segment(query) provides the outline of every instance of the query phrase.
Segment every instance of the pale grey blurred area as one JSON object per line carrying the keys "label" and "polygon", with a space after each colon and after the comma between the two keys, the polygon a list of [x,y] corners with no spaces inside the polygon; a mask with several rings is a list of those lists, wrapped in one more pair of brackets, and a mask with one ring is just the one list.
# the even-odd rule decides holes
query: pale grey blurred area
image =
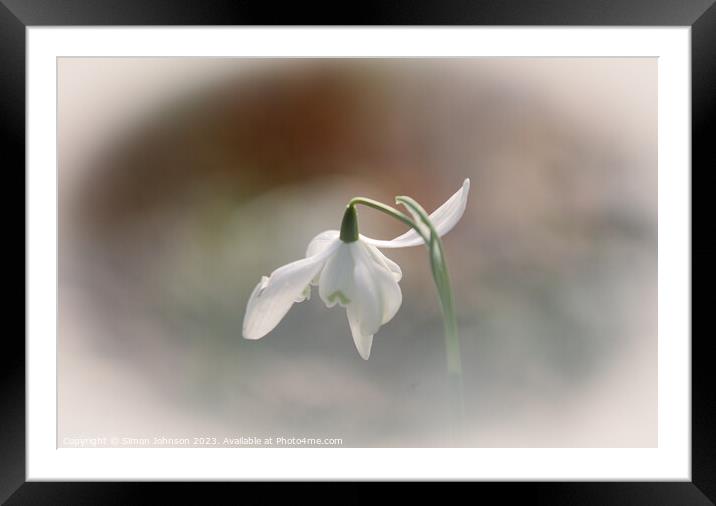
{"label": "pale grey blurred area", "polygon": [[[652,58],[376,60],[127,59],[58,59],[59,254],[58,447],[77,437],[135,438],[288,437],[341,438],[345,447],[652,447],[657,445],[657,60]],[[456,299],[464,372],[466,419],[463,437],[451,435],[441,317],[425,247],[382,251],[402,267],[403,304],[395,317],[376,334],[370,360],[362,360],[354,347],[343,308],[326,309],[315,288],[310,300],[295,305],[275,330],[256,342],[242,339],[241,330],[246,301],[261,276],[304,255],[309,240],[323,230],[338,228],[345,203],[356,194],[391,203],[396,194],[409,194],[431,211],[454,193],[469,176],[472,190],[463,220],[443,239]],[[403,232],[402,225],[370,210],[360,209],[361,233],[386,240]]]}

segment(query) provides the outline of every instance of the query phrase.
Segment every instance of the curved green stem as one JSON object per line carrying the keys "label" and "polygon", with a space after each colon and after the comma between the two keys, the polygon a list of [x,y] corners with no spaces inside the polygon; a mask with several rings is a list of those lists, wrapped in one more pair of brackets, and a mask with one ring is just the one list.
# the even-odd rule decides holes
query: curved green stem
{"label": "curved green stem", "polygon": [[403,213],[387,205],[369,198],[359,197],[354,197],[348,204],[348,208],[358,204],[375,209],[391,216],[397,219],[415,230],[423,239],[427,244],[429,240],[413,220]]}
{"label": "curved green stem", "polygon": [[455,408],[458,413],[458,417],[462,418],[464,411],[463,389],[461,356],[457,322],[452,291],[442,242],[427,213],[415,200],[406,196],[398,196],[395,201],[406,206],[417,219],[427,226],[430,232],[429,240],[426,240],[426,245],[429,249],[431,268],[438,292],[443,315],[448,376],[454,396]]}

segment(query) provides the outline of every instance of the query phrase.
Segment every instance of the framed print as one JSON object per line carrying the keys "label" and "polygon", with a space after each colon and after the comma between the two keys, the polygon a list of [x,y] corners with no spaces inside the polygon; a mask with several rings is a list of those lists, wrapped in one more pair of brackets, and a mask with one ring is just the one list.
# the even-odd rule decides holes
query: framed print
{"label": "framed print", "polygon": [[706,130],[713,120],[715,7],[697,0],[669,11],[605,2],[599,15],[589,5],[558,5],[535,14],[526,3],[408,8],[353,22],[327,11],[313,19],[308,11],[275,13],[240,6],[179,4],[168,14],[161,5],[7,2],[2,7],[4,141],[26,188],[26,333],[13,341],[5,381],[4,496],[10,505],[77,497],[126,501],[142,481],[308,481],[460,481],[514,495],[563,502],[708,504],[716,497],[709,367],[713,347],[707,337],[691,331],[691,166],[714,164]]}

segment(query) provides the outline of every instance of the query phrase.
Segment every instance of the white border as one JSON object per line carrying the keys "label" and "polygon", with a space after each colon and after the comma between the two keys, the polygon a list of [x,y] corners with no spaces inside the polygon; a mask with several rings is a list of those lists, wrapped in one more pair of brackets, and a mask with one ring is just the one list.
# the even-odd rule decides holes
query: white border
{"label": "white border", "polygon": [[[27,480],[186,479],[432,479],[690,480],[690,28],[660,28],[148,28],[71,28],[35,27],[27,28],[27,141]],[[58,56],[575,56],[658,56],[659,203],[658,336],[659,404],[658,449],[171,449],[56,449],[56,243],[56,60]]]}

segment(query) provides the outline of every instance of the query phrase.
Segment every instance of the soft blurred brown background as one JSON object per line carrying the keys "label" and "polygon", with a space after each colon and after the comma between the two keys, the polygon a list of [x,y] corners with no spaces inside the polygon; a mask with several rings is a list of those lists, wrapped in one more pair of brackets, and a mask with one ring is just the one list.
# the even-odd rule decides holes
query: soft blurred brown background
{"label": "soft blurred brown background", "polygon": [[[344,446],[392,447],[401,446],[655,446],[657,442],[657,110],[657,64],[655,59],[265,60],[228,59],[71,59],[58,60],[59,226],[58,445],[67,437],[218,437],[263,436],[342,438]],[[358,194],[391,203],[395,194],[410,194],[431,211],[458,189],[465,176],[473,180],[466,216],[445,239],[461,330],[468,428],[462,441],[447,438],[448,413],[441,317],[424,248],[383,251],[402,266],[404,303],[395,318],[376,335],[370,360],[365,363],[355,351],[343,309],[326,309],[318,297],[294,306],[276,330],[257,342],[241,339],[244,304],[261,275],[303,256],[308,241],[321,230],[338,227],[346,200]],[[365,209],[361,214],[362,233],[388,239],[404,231],[399,224]]]}

